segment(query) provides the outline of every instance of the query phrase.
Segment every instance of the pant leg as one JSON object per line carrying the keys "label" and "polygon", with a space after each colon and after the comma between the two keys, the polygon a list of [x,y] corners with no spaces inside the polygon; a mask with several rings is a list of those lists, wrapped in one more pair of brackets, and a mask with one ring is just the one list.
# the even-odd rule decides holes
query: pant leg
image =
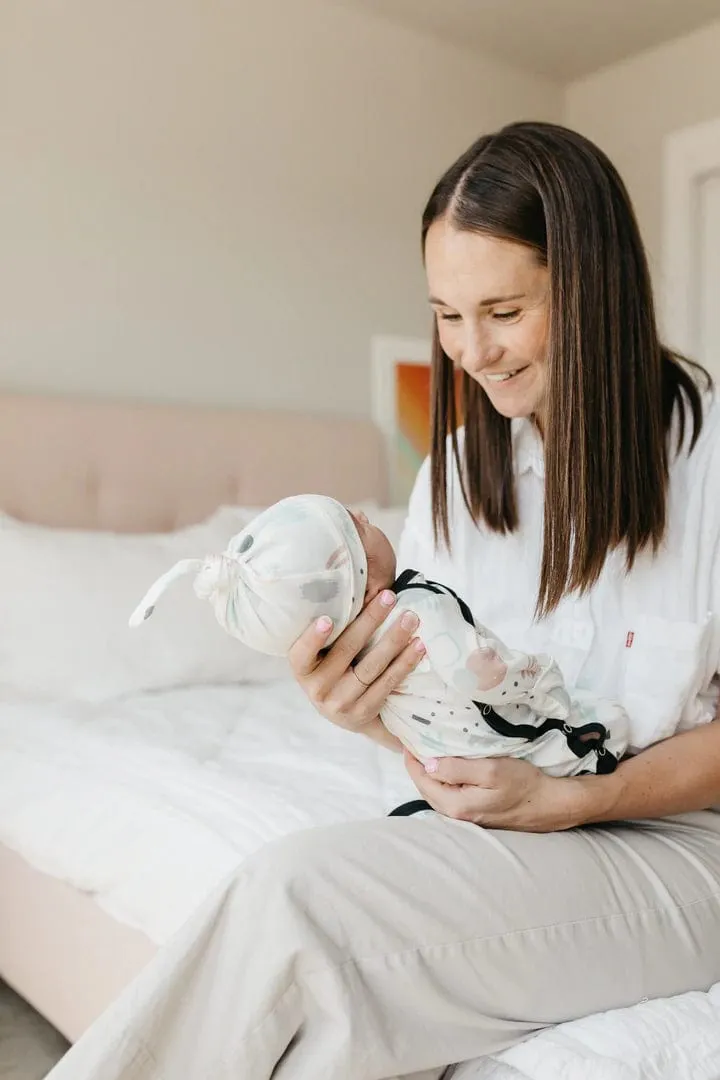
{"label": "pant leg", "polygon": [[434,815],[343,825],[296,834],[268,846],[246,861],[223,890],[152,962],[136,982],[51,1073],[52,1080],[314,1080],[381,1080],[416,1074],[441,1075],[443,1065],[499,1051],[543,1027],[605,1009],[709,986],[720,979],[720,814],[709,812],[666,820],[541,835],[489,831]]}

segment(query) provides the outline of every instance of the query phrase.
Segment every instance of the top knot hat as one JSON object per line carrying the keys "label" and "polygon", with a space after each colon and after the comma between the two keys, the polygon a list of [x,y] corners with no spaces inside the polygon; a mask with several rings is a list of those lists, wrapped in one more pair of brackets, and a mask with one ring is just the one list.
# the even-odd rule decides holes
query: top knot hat
{"label": "top knot hat", "polygon": [[227,632],[255,650],[272,655],[286,655],[296,640],[316,618],[324,614],[334,620],[329,645],[362,610],[367,583],[367,557],[356,527],[347,509],[334,499],[319,495],[300,495],[281,500],[263,512],[229,542],[225,552],[196,559],[183,559],[155,582],[129,620],[136,627],[149,618],[162,594],[180,577],[195,572],[194,591],[199,598],[211,601],[218,622]]}

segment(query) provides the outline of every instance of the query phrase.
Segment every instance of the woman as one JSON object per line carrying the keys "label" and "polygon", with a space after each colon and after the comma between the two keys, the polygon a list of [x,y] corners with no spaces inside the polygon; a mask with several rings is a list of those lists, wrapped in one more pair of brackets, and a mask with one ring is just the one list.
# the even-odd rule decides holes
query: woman
{"label": "woman", "polygon": [[[554,780],[520,760],[446,760],[406,764],[420,792],[439,813],[316,830],[268,846],[241,868],[230,887],[154,962],[125,1001],[67,1060],[68,1078],[370,1080],[404,1076],[437,1078],[447,1064],[497,1051],[548,1025],[648,998],[707,988],[720,978],[720,812],[720,728],[713,680],[720,667],[720,413],[703,371],[680,360],[658,342],[647,264],[628,196],[613,167],[593,145],[571,131],[545,124],[516,124],[478,142],[441,178],[424,214],[423,245],[435,325],[433,451],[414,490],[400,561],[461,592],[478,618],[515,646],[554,653],[568,681],[622,701],[631,716],[633,754],[614,774]],[[423,655],[413,622],[393,628],[355,667],[352,663],[394,602],[388,593],[371,603],[328,652],[323,649],[330,627],[323,619],[296,643],[291,660],[299,682],[325,718],[386,742],[378,707]],[[464,436],[454,436],[453,365],[463,368]]]}

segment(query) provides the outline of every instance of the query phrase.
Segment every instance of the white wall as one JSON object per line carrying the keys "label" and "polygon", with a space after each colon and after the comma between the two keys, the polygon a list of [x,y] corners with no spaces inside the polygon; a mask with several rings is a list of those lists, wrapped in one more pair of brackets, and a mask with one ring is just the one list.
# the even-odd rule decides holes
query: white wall
{"label": "white wall", "polygon": [[420,210],[434,179],[477,134],[515,118],[559,118],[563,92],[553,84],[321,0],[78,0],[3,0],[0,18],[0,386],[12,389],[364,412],[369,409],[369,343],[372,333],[424,334],[428,326],[420,266],[418,236]]}
{"label": "white wall", "polygon": [[662,162],[664,137],[669,133],[720,115],[720,24],[720,20],[708,27],[656,49],[646,52],[569,86],[566,91],[565,122],[595,140],[610,156],[628,184],[648,247],[656,285],[661,288],[663,189]]}

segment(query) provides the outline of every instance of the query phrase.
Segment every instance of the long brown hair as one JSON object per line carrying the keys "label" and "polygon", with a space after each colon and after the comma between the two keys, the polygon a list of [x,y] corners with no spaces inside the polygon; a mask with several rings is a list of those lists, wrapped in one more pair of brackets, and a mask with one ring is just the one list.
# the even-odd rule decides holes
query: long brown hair
{"label": "long brown hair", "polygon": [[[700,382],[712,383],[707,372],[660,344],[647,260],[629,195],[613,164],[592,142],[556,124],[515,123],[474,143],[439,180],[426,207],[422,224],[423,251],[428,228],[442,217],[456,227],[527,245],[549,270],[550,306],[544,415],[545,499],[543,550],[536,615],[552,612],[566,593],[588,590],[598,579],[609,551],[624,545],[628,570],[643,549],[658,550],[666,529],[670,428],[677,415],[679,450],[690,420],[692,450],[704,423]],[[433,387],[431,472],[435,542],[451,546],[448,510],[448,436],[465,503],[473,519],[500,533],[513,531],[518,524],[510,421],[497,412],[478,383],[463,372],[461,400],[465,431],[462,455],[459,447],[453,364],[441,348],[436,324],[433,335]]]}

